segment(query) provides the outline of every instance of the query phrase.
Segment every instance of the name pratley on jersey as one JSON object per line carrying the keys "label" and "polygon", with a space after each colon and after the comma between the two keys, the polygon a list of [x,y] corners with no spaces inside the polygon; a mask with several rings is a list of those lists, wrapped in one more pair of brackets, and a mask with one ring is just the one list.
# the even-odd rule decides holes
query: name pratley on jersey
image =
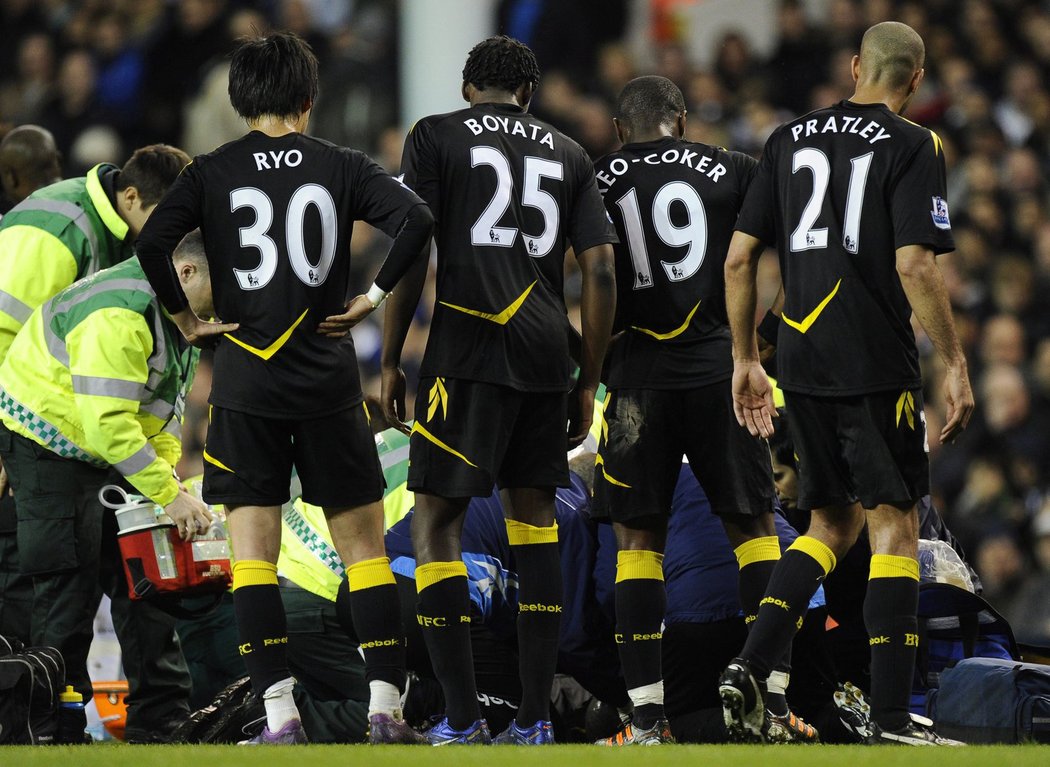
{"label": "name pratley on jersey", "polygon": [[862,128],[859,127],[865,118],[830,115],[818,129],[820,118],[809,119],[792,126],[791,133],[794,141],[820,133],[849,133],[856,134],[869,139],[868,143],[872,145],[878,141],[891,138],[891,134],[884,129],[878,122],[871,120]]}
{"label": "name pratley on jersey", "polygon": [[536,141],[547,146],[553,151],[554,143],[552,134],[544,126],[533,123],[524,123],[511,117],[485,114],[479,120],[472,118],[464,120],[464,124],[476,137],[485,131],[500,132],[519,136]]}
{"label": "name pratley on jersey", "polygon": [[[709,155],[704,157],[684,146],[679,148],[669,148],[660,153],[655,152],[639,157],[631,158],[630,163],[644,163],[649,165],[676,164],[684,165],[705,176],[715,183],[728,172],[723,163],[717,162],[711,167],[712,159]],[[609,173],[603,170],[596,173],[599,192],[604,195],[615,183],[618,177],[626,173],[630,166],[626,159],[618,157],[609,162]]]}

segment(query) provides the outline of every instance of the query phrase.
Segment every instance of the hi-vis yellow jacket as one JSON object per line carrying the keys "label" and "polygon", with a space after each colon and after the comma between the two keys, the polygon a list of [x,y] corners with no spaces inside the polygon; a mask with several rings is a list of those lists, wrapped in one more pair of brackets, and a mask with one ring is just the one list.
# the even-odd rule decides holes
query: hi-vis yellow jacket
{"label": "hi-vis yellow jacket", "polygon": [[[344,564],[335,549],[323,511],[320,507],[304,503],[300,497],[301,490],[297,477],[293,482],[292,498],[282,509],[282,536],[278,568],[279,574],[290,580],[303,589],[328,600],[335,601],[345,570]],[[414,506],[414,494],[406,489],[408,460],[408,437],[393,429],[388,429],[376,438],[376,443],[387,486],[384,495],[385,528],[389,529],[406,515]]]}
{"label": "hi-vis yellow jacket", "polygon": [[102,467],[113,466],[142,494],[163,506],[175,499],[179,488],[173,469],[181,454],[181,423],[185,397],[195,373],[200,351],[189,346],[172,320],[163,312],[136,257],[72,285],[35,310],[16,337],[0,369],[0,418],[7,428],[38,443],[58,455]]}
{"label": "hi-vis yellow jacket", "polygon": [[129,227],[114,208],[102,184],[101,176],[117,167],[103,164],[95,167],[82,178],[66,180],[39,190],[7,213],[0,222],[0,363],[4,360],[16,334],[36,308],[75,281],[126,260],[133,255],[132,243],[125,240]]}

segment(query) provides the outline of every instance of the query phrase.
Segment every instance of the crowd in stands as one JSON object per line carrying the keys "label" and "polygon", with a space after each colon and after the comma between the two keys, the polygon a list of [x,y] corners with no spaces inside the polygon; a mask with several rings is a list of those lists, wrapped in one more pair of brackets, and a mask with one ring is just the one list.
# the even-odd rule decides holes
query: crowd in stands
{"label": "crowd in stands", "polygon": [[[617,147],[612,121],[615,94],[636,74],[662,74],[682,86],[689,112],[687,138],[759,155],[768,134],[788,118],[851,96],[850,61],[867,26],[890,18],[908,23],[927,41],[926,78],[906,116],[938,132],[949,171],[949,202],[957,251],[940,257],[978,401],[974,424],[949,448],[930,440],[934,500],[980,573],[988,600],[1013,622],[1018,638],[1050,645],[1050,610],[1044,597],[1050,581],[1050,311],[1044,298],[1050,284],[1050,4],[1034,0],[834,0],[811,4],[782,0],[776,4],[778,39],[770,56],[757,53],[744,30],[726,30],[708,66],[697,65],[688,27],[668,17],[678,3],[655,0],[582,2],[498,2],[492,26],[522,39],[536,50],[543,76],[533,110],[578,140],[595,159]],[[44,126],[56,136],[66,177],[81,174],[100,160],[122,162],[136,145],[164,141],[198,154],[244,132],[228,105],[225,88],[227,53],[237,36],[280,26],[308,38],[321,60],[321,93],[312,122],[313,134],[368,151],[389,170],[396,173],[407,126],[398,124],[397,1],[384,0],[0,0],[0,131],[26,122]],[[944,414],[937,358],[916,327],[924,357],[928,432],[939,433]],[[378,393],[379,321],[380,316],[355,330],[366,390]],[[375,231],[360,227],[355,236],[357,286],[364,286],[388,246]],[[187,426],[186,474],[198,474],[205,419]],[[770,304],[779,284],[776,258],[769,252],[761,262],[761,310]],[[425,301],[404,353],[407,368],[422,356],[427,318]],[[190,414],[206,412],[208,369],[201,366]],[[627,43],[627,28],[645,23],[649,46],[644,56]]]}

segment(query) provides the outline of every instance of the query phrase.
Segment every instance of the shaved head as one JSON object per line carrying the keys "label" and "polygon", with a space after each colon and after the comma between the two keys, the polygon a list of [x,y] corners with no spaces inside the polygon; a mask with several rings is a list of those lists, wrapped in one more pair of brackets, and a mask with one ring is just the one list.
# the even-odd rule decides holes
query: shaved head
{"label": "shaved head", "polygon": [[918,70],[923,68],[925,56],[925,45],[918,33],[908,25],[898,22],[888,21],[871,26],[863,36],[860,52],[860,80],[895,91],[906,88]]}
{"label": "shaved head", "polygon": [[36,125],[23,125],[12,129],[0,142],[0,178],[5,196],[15,205],[38,189],[61,180],[58,151],[52,133]]}

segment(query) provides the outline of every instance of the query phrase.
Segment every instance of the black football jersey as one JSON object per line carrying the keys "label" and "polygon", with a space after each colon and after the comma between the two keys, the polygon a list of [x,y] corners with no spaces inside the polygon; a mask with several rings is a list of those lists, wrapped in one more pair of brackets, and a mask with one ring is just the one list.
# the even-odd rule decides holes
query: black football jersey
{"label": "black football jersey", "polygon": [[727,249],[757,162],[744,154],[667,137],[654,141],[628,144],[595,163],[597,184],[616,229],[619,244],[615,246],[618,290],[616,329],[625,331],[610,350],[607,384],[611,388],[677,389],[709,384],[732,377],[732,350],[725,303],[724,266]]}
{"label": "black football jersey", "polygon": [[778,340],[778,380],[783,389],[818,395],[849,395],[919,386],[920,373],[909,304],[896,271],[896,249],[910,245],[924,245],[939,254],[954,249],[946,195],[945,166],[942,145],[936,134],[897,115],[883,105],[844,102],[810,113],[778,128],[769,139],[736,228],[777,247],[786,297]]}
{"label": "black football jersey", "polygon": [[423,118],[415,125],[406,142],[402,163],[403,181],[429,204],[436,220],[435,236],[438,264],[436,305],[420,375],[443,376],[494,383],[525,391],[561,391],[571,386],[567,338],[568,321],[563,296],[564,256],[570,244],[578,252],[616,240],[595,184],[593,168],[584,150],[564,134],[512,104],[485,104],[455,112]]}
{"label": "black football jersey", "polygon": [[211,404],[243,412],[277,418],[322,416],[356,404],[363,398],[352,337],[336,340],[316,333],[316,326],[327,316],[342,312],[348,296],[361,292],[368,286],[349,286],[351,238],[354,220],[365,220],[393,237],[418,197],[362,153],[297,133],[274,138],[255,131],[208,154],[196,158],[182,173],[158,208],[166,210],[163,229],[147,225],[141,238],[164,246],[169,253],[184,233],[200,226],[208,256],[216,312],[223,322],[239,322],[240,328],[222,340],[215,353]]}

